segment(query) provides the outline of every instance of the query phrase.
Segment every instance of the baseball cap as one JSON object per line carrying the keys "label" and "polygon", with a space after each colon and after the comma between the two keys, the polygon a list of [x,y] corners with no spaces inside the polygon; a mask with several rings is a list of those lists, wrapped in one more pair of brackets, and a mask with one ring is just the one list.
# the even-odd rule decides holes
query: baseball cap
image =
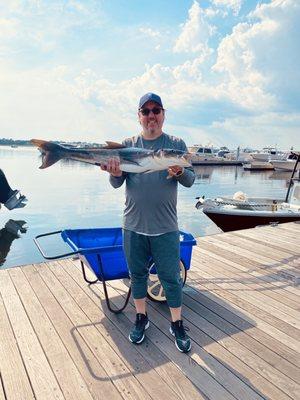
{"label": "baseball cap", "polygon": [[163,108],[163,105],[160,96],[159,96],[156,94],[150,92],[148,93],[147,93],[140,98],[139,105],[139,109],[143,107],[145,103],[149,102],[147,101],[151,101],[155,102]]}

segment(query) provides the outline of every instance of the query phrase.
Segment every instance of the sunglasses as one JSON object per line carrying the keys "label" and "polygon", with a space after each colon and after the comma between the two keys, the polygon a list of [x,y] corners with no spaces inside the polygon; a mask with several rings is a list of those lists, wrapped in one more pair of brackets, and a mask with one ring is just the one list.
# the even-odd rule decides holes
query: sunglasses
{"label": "sunglasses", "polygon": [[139,110],[143,116],[147,116],[149,115],[151,111],[156,115],[160,114],[163,109],[158,107],[155,107],[151,109],[147,108],[142,108]]}

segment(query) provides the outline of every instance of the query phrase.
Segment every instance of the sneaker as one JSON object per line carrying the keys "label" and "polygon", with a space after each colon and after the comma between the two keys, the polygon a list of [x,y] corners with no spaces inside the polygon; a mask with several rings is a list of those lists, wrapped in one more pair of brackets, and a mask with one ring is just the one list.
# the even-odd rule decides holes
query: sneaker
{"label": "sneaker", "polygon": [[136,316],[136,320],[134,325],[129,335],[129,341],[135,344],[139,344],[142,343],[145,337],[145,330],[148,329],[149,325],[149,321],[147,315],[141,313],[137,313]]}
{"label": "sneaker", "polygon": [[177,320],[179,321],[173,322],[171,323],[170,332],[175,338],[175,344],[177,348],[180,352],[186,353],[190,351],[191,349],[191,341],[189,337],[185,332],[189,329],[183,327],[183,321],[181,320]]}

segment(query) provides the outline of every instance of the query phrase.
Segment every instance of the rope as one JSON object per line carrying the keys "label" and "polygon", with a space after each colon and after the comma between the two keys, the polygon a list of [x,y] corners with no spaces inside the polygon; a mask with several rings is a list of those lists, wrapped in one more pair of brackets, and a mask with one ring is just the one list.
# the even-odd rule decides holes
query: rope
{"label": "rope", "polygon": [[229,205],[238,206],[242,208],[243,207],[271,207],[272,205],[272,203],[262,204],[264,203],[248,203],[238,202],[222,201],[212,200],[218,205]]}

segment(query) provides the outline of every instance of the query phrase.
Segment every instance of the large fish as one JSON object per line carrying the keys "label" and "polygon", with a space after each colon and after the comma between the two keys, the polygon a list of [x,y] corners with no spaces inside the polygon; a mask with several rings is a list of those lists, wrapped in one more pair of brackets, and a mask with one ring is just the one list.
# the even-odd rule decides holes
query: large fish
{"label": "large fish", "polygon": [[189,162],[190,154],[179,150],[171,149],[151,150],[134,147],[126,147],[121,144],[113,142],[107,142],[106,146],[99,148],[71,148],[44,140],[32,139],[31,143],[38,147],[42,154],[42,164],[39,168],[43,169],[52,165],[62,159],[70,159],[96,165],[106,165],[109,159],[113,157],[118,158],[120,162],[120,170],[127,172],[139,173],[146,172],[151,172],[168,169],[169,167],[177,165],[183,167],[192,166]]}

